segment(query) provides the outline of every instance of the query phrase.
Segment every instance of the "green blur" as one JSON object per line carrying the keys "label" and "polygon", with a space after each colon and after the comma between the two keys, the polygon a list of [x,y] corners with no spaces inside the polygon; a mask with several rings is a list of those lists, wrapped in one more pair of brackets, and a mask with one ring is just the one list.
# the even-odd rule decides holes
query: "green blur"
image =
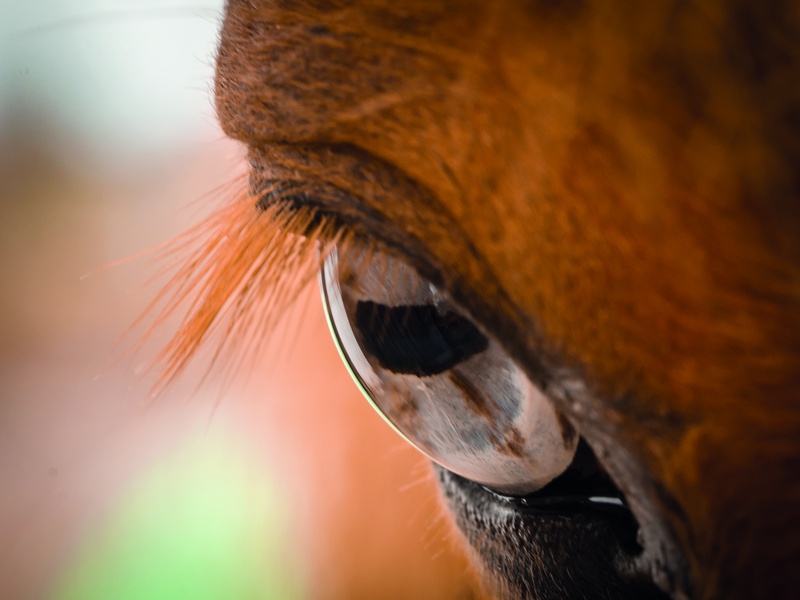
{"label": "green blur", "polygon": [[88,542],[76,566],[62,578],[54,600],[289,600],[301,597],[299,581],[289,563],[285,512],[280,507],[275,488],[265,477],[263,468],[230,451],[226,440],[211,440],[205,437],[194,441],[152,469],[120,502],[101,531]]}

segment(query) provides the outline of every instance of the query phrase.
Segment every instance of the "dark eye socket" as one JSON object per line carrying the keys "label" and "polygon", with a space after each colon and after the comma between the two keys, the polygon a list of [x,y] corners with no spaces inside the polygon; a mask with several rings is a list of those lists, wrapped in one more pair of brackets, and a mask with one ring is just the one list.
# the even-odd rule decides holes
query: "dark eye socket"
{"label": "dark eye socket", "polygon": [[363,346],[378,362],[383,368],[398,374],[410,374],[422,377],[438,374],[448,370],[472,356],[484,351],[488,346],[488,340],[471,321],[451,310],[440,310],[434,305],[414,305],[392,306],[361,300],[356,305],[354,323]]}

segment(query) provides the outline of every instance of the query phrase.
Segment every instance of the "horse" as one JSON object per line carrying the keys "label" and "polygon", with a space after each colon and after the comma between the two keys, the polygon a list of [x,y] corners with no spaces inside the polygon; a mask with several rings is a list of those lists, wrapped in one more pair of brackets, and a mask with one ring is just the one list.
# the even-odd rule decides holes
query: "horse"
{"label": "horse", "polygon": [[[794,598],[800,586],[800,398],[800,170],[800,11],[792,2],[748,3],[741,0],[694,0],[662,3],[566,1],[228,0],[221,30],[214,87],[217,113],[225,134],[246,144],[250,168],[248,191],[239,206],[234,234],[243,252],[273,244],[254,222],[277,222],[319,267],[332,329],[358,385],[397,430],[432,459],[442,498],[488,590],[500,598]],[[258,264],[294,268],[276,249]],[[199,338],[221,310],[221,302],[202,314]],[[240,268],[236,280],[247,289],[257,269]]]}

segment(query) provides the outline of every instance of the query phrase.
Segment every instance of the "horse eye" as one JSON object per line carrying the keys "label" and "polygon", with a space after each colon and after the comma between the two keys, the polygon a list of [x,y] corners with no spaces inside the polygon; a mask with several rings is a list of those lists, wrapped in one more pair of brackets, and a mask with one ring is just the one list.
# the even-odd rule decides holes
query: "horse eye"
{"label": "horse eye", "polygon": [[441,466],[495,490],[510,494],[526,494],[541,488],[568,468],[575,454],[578,436],[497,342],[492,339],[444,294],[404,262],[382,254],[361,254],[348,248],[344,257],[335,248],[325,260],[320,276],[323,298],[331,331],[349,371],[368,400],[404,438]]}

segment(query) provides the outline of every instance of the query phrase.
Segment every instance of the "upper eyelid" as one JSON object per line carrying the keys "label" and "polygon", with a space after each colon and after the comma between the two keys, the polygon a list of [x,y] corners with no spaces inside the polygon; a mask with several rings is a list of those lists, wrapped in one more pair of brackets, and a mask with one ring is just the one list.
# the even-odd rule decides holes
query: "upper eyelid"
{"label": "upper eyelid", "polygon": [[373,234],[358,220],[346,218],[298,182],[282,182],[276,181],[267,189],[257,192],[251,189],[250,194],[254,201],[254,206],[257,211],[263,213],[278,207],[282,211],[292,214],[306,212],[310,217],[304,222],[308,225],[304,231],[291,231],[290,233],[303,236],[314,235],[322,242],[331,242],[344,237],[358,242],[365,247],[385,252],[389,246],[380,237]]}
{"label": "upper eyelid", "polygon": [[260,209],[279,201],[290,209],[294,207],[310,207],[320,210],[339,224],[353,229],[355,234],[377,242],[391,253],[398,251],[417,266],[430,279],[437,283],[428,242],[433,239],[438,246],[446,246],[450,255],[471,255],[480,258],[468,235],[436,194],[395,165],[354,144],[320,143],[273,144],[266,148],[250,146],[250,191]]}
{"label": "upper eyelid", "polygon": [[[250,188],[261,203],[269,187],[274,187],[267,203],[294,201],[298,208],[303,206],[317,209],[366,243],[401,258],[414,267],[420,275],[444,291],[498,339],[503,339],[505,348],[518,362],[528,364],[530,379],[542,386],[551,376],[541,360],[542,352],[549,354],[543,344],[539,329],[514,302],[468,234],[446,205],[432,192],[398,167],[355,145],[332,143],[300,143],[296,144],[272,144],[267,147],[250,146]],[[282,186],[291,193],[275,193]]]}
{"label": "upper eyelid", "polygon": [[[251,147],[249,193],[259,211],[275,205],[282,205],[288,210],[313,209],[325,218],[336,231],[346,230],[370,246],[374,246],[391,254],[401,255],[432,280],[438,279],[427,249],[422,247],[418,233],[404,224],[396,210],[390,215],[382,208],[391,203],[394,208],[405,207],[406,212],[418,216],[416,207],[432,205],[430,193],[393,166],[352,144],[313,144],[272,146],[268,152]],[[439,238],[453,226],[438,222]],[[429,212],[427,222],[442,221],[437,213]],[[411,215],[406,215],[406,223]]]}

